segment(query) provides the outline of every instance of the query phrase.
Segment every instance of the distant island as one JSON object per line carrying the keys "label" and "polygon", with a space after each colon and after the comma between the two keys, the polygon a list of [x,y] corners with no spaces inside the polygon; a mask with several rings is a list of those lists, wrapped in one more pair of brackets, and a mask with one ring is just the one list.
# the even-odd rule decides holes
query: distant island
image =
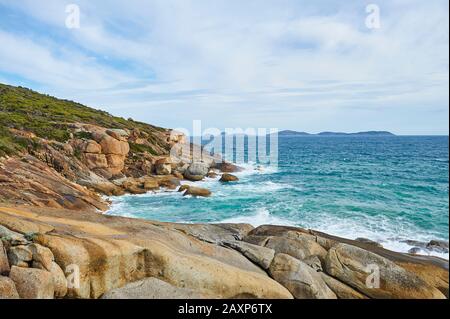
{"label": "distant island", "polygon": [[279,137],[280,136],[394,136],[396,135],[392,133],[387,131],[368,131],[352,133],[336,132],[321,132],[317,134],[313,134],[305,132],[300,132],[289,130],[285,130],[278,132]]}

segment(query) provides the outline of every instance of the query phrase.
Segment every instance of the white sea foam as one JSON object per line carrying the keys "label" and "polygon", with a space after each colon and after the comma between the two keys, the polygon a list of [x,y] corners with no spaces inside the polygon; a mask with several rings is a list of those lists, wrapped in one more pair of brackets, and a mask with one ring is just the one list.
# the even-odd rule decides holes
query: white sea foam
{"label": "white sea foam", "polygon": [[250,176],[250,175],[261,174],[273,174],[277,172],[278,172],[278,168],[276,166],[272,165],[262,165],[252,162],[248,162],[250,163],[237,163],[236,165],[244,169],[242,170],[244,171],[233,173],[233,174],[239,177]]}
{"label": "white sea foam", "polygon": [[[343,220],[331,218],[318,221],[311,225],[305,227],[313,229],[329,234],[349,239],[366,238],[379,243],[385,248],[393,251],[407,253],[413,246],[404,242],[409,239],[413,239],[420,242],[428,242],[433,239],[437,239],[429,235],[426,235],[406,226],[401,228],[399,226],[394,227],[386,221],[378,220],[373,220],[367,219],[365,223],[359,221]],[[440,257],[449,260],[449,253],[442,253],[421,249],[420,254]],[[402,238],[397,235],[402,233]]]}
{"label": "white sea foam", "polygon": [[242,216],[229,218],[220,221],[220,223],[246,223],[256,227],[269,224],[274,225],[278,225],[287,226],[292,225],[292,222],[286,219],[280,218],[271,214],[268,209],[264,208],[259,208],[261,209],[256,210],[255,214],[250,215],[246,216]]}

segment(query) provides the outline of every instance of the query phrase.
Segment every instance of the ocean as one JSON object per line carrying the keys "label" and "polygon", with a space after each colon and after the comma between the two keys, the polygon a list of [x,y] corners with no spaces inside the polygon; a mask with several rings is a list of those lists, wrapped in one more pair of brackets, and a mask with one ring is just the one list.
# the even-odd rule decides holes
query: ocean
{"label": "ocean", "polygon": [[[241,181],[231,184],[222,184],[216,179],[208,179],[194,184],[200,187],[206,187],[214,193],[210,198],[184,197],[175,191],[162,191],[140,195],[128,195],[110,198],[113,204],[108,214],[171,222],[196,223],[249,223],[255,226],[266,224],[290,225],[308,228],[351,239],[362,237],[379,242],[386,248],[396,251],[405,252],[417,245],[410,240],[426,243],[431,240],[449,240],[449,148],[447,136],[338,136],[308,137],[279,137],[279,166],[260,166],[255,163],[240,163],[246,170],[236,174]],[[435,255],[448,259],[448,253],[440,253],[424,249],[419,253]]]}

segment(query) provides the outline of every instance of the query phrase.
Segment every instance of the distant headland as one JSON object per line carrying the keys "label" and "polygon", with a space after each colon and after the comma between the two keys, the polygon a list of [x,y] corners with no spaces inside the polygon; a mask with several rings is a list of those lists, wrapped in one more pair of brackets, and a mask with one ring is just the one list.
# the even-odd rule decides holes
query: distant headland
{"label": "distant headland", "polygon": [[317,134],[313,134],[305,132],[300,132],[289,130],[284,130],[279,132],[278,133],[279,136],[394,136],[396,135],[392,133],[387,131],[366,131],[353,133],[335,132],[331,132],[327,131],[325,132],[321,132]]}

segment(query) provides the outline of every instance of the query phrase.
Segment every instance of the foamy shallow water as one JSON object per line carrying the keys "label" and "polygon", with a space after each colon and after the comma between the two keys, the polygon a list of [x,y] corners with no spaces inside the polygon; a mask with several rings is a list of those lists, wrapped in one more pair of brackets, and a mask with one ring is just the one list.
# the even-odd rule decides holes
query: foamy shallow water
{"label": "foamy shallow water", "polygon": [[[140,195],[129,195],[111,198],[113,204],[109,214],[163,221],[191,223],[247,223],[257,226],[265,224],[287,225],[313,229],[338,236],[352,239],[363,237],[380,242],[384,247],[395,251],[406,252],[413,247],[403,242],[409,240],[425,242],[435,239],[448,241],[448,159],[448,139],[431,140],[422,138],[396,138],[387,141],[381,138],[367,142],[359,139],[335,138],[321,139],[311,138],[280,140],[280,163],[278,167],[263,167],[259,170],[256,164],[244,164],[245,170],[237,174],[241,180],[237,183],[223,184],[214,178],[195,183],[185,182],[212,190],[213,196],[209,198],[184,197],[176,191],[151,193]],[[425,251],[420,254],[429,254],[448,259],[448,254]]]}

